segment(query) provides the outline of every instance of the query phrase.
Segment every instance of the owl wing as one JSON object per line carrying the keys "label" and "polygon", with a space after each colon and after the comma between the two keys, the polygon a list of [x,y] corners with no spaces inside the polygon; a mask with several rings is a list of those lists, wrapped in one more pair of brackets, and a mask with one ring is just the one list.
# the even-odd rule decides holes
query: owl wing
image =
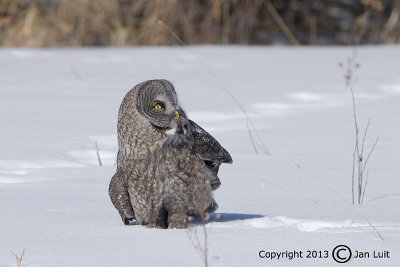
{"label": "owl wing", "polygon": [[195,154],[199,156],[202,160],[217,163],[232,163],[232,159],[229,153],[221,146],[217,140],[206,131],[194,122],[188,119],[190,128],[194,138],[194,150]]}
{"label": "owl wing", "polygon": [[218,174],[219,167],[221,163],[232,163],[232,159],[229,153],[220,145],[218,141],[207,132],[194,122],[188,119],[191,131],[194,138],[194,151],[196,155],[204,161],[206,166],[210,172],[210,183],[212,190],[216,190],[221,184]]}
{"label": "owl wing", "polygon": [[129,224],[129,221],[135,218],[133,209],[131,205],[126,183],[126,178],[123,171],[121,169],[117,169],[116,173],[115,173],[110,182],[109,187],[109,195],[113,204],[118,211],[124,224],[127,225]]}

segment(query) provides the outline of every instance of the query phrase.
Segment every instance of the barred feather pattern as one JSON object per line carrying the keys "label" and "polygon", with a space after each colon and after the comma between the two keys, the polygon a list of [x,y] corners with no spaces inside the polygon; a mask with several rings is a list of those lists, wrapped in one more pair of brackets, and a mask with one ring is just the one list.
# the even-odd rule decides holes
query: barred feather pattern
{"label": "barred feather pattern", "polygon": [[[112,203],[118,211],[124,224],[128,224],[131,220],[136,219],[137,223],[161,228],[170,227],[182,227],[183,211],[186,215],[197,216],[203,211],[212,212],[219,208],[212,196],[212,191],[218,188],[221,183],[218,177],[218,171],[221,163],[231,163],[232,159],[228,152],[208,133],[193,121],[189,120],[180,106],[173,85],[167,80],[150,80],[139,84],[129,91],[124,98],[119,109],[117,130],[118,134],[118,143],[117,170],[110,182],[109,193]],[[155,100],[164,102],[165,115],[154,113],[149,107]],[[168,218],[173,214],[181,219],[171,219],[173,223],[169,225]],[[176,119],[174,115],[175,110],[180,112],[180,117]]]}

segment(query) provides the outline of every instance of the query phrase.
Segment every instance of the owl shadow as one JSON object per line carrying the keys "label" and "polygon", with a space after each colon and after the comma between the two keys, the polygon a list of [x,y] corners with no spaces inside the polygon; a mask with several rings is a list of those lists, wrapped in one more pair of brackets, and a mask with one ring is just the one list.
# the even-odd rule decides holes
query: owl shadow
{"label": "owl shadow", "polygon": [[[210,218],[205,222],[206,224],[216,222],[222,222],[220,223],[227,222],[238,221],[250,219],[260,218],[265,217],[264,215],[256,214],[252,214],[232,213],[212,213],[211,215],[210,213]],[[202,219],[199,217],[194,217],[191,223],[193,225],[203,224],[202,223]]]}

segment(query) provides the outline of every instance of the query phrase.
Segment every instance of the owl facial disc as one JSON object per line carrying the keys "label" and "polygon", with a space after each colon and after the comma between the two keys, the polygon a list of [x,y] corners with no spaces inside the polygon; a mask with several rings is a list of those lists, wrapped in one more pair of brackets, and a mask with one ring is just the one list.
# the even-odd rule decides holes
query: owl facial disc
{"label": "owl facial disc", "polygon": [[142,84],[142,86],[139,90],[137,100],[137,108],[146,118],[153,127],[157,130],[164,133],[168,131],[173,132],[173,129],[176,129],[178,123],[176,115],[178,107],[178,103],[176,93],[171,83],[165,80],[153,80]]}

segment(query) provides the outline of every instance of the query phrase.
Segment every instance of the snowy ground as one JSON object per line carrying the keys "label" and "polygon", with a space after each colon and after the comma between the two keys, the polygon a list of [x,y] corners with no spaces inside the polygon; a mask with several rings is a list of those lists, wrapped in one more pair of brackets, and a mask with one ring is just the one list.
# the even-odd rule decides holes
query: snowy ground
{"label": "snowy ground", "polygon": [[[201,239],[201,224],[192,225],[189,230],[156,230],[134,225],[124,226],[108,197],[108,183],[114,172],[117,148],[116,125],[119,105],[126,92],[136,84],[147,79],[164,78],[174,82],[181,103],[190,117],[214,135],[233,157],[234,165],[223,165],[219,171],[223,186],[214,194],[220,206],[220,218],[213,217],[207,225],[209,244],[209,266],[337,266],[331,255],[333,247],[344,244],[350,247],[354,254],[356,250],[370,252],[370,258],[349,260],[348,266],[400,266],[400,74],[400,47],[365,47],[357,49],[357,60],[362,66],[355,71],[354,82],[360,128],[364,129],[369,116],[371,120],[366,146],[370,148],[377,137],[381,138],[369,162],[369,178],[364,205],[358,209],[374,224],[386,241],[381,240],[360,214],[334,192],[351,202],[351,179],[354,138],[351,97],[344,78],[347,58],[353,54],[353,48],[209,47],[192,48],[246,109],[271,153],[270,157],[255,154],[247,130],[244,116],[226,92],[218,88],[218,83],[187,48],[84,49],[48,49],[42,50],[0,49],[0,267],[17,266],[13,253],[20,254],[25,249],[22,266],[203,266],[202,262],[190,239],[196,240],[195,231]],[[328,258],[315,259],[305,258],[272,260],[258,257],[261,250],[268,252],[301,250],[307,256],[307,250],[328,251]],[[373,252],[389,251],[390,258],[374,259]],[[103,167],[99,167],[94,142],[99,144]]]}

